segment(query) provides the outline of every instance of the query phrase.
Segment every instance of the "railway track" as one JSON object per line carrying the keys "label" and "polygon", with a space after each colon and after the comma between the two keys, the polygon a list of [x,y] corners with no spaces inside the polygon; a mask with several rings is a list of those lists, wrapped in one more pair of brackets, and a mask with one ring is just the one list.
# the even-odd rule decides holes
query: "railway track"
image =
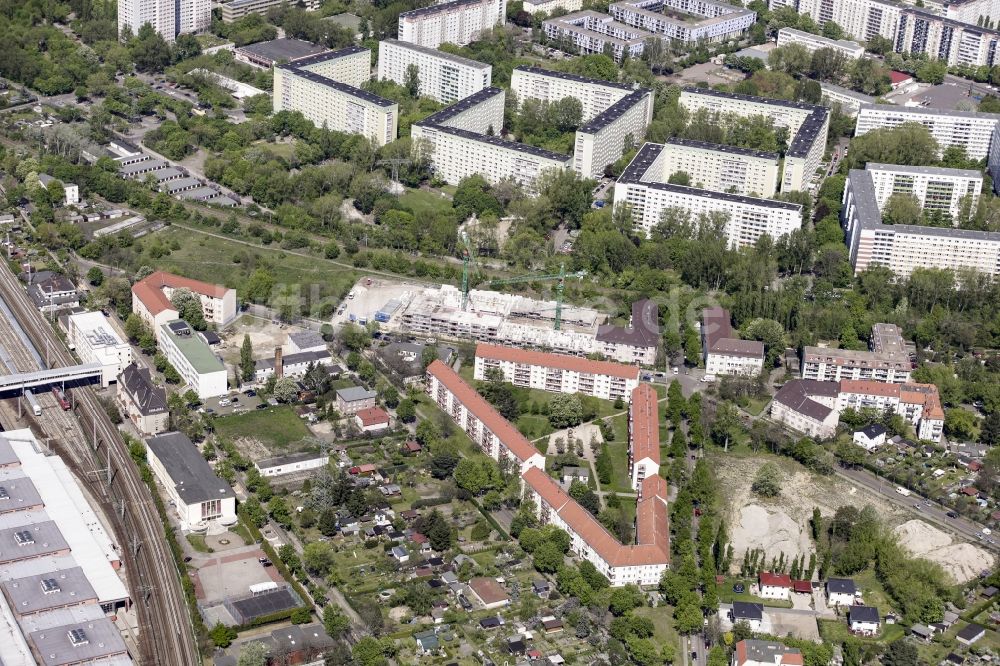
{"label": "railway track", "polygon": [[[127,446],[90,387],[81,387],[73,391],[75,402],[74,412],[64,412],[50,393],[40,392],[38,396],[47,417],[38,426],[51,425],[46,430],[63,429],[53,448],[64,454],[68,462],[101,502],[118,542],[137,611],[139,628],[139,663],[160,666],[194,666],[201,663],[180,578],[153,500],[129,454]],[[75,361],[47,323],[43,319],[10,271],[0,270],[0,295],[36,349],[41,350],[53,367],[73,365]],[[17,341],[12,323],[0,315],[0,339],[4,340],[8,358],[22,371],[36,369],[38,365],[33,356]],[[106,469],[106,474],[94,474],[94,469]]]}

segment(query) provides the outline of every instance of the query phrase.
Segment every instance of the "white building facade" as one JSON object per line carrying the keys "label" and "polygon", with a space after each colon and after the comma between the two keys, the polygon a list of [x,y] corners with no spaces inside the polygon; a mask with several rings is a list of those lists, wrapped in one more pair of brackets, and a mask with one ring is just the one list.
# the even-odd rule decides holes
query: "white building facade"
{"label": "white building facade", "polygon": [[102,386],[107,387],[111,382],[115,382],[124,369],[131,363],[133,357],[130,345],[119,337],[105,315],[99,311],[68,315],[67,337],[70,348],[75,350],[83,363],[100,363],[102,367]]}
{"label": "white building facade", "polygon": [[230,485],[217,476],[190,439],[178,432],[169,432],[146,439],[146,453],[150,468],[163,488],[180,520],[182,530],[205,529],[211,521],[216,521],[223,526],[236,523],[236,496]]}
{"label": "white building facade", "polygon": [[619,64],[625,57],[638,57],[642,55],[646,41],[657,37],[648,31],[621,23],[609,16],[592,10],[583,10],[555,18],[545,20],[542,25],[547,38],[558,46],[565,41],[582,54],[599,54],[610,53]]}
{"label": "white building facade", "polygon": [[764,198],[773,197],[777,188],[780,158],[779,154],[676,138],[672,137],[663,144],[664,172],[669,171],[667,178],[677,172],[683,172],[689,175],[691,185],[697,188]]}
{"label": "white building facade", "polygon": [[492,69],[490,65],[435,49],[393,39],[386,39],[379,43],[378,80],[390,80],[405,86],[409,67],[415,66],[420,84],[419,95],[430,97],[440,102],[449,103],[465,98],[490,86]]}
{"label": "white building facade", "polygon": [[988,156],[992,138],[1000,118],[1000,114],[996,114],[965,111],[948,111],[919,107],[905,107],[894,105],[877,104],[861,106],[856,123],[855,136],[860,136],[875,129],[895,127],[905,123],[919,123],[926,127],[942,149],[952,146],[964,147],[968,157],[975,160],[982,159]]}
{"label": "white building facade", "polygon": [[662,38],[687,44],[699,42],[713,43],[739,38],[756,22],[757,13],[745,8],[711,0],[625,0],[609,5],[608,13],[617,21],[646,30]]}
{"label": "white building facade", "polygon": [[953,218],[957,216],[964,204],[971,212],[975,207],[982,190],[983,178],[980,171],[934,167],[893,165],[868,162],[865,170],[871,172],[878,205],[881,209],[892,194],[914,195],[923,210],[940,211],[945,212]]}
{"label": "white building facade", "polygon": [[438,4],[401,13],[398,18],[398,36],[400,40],[431,48],[437,48],[443,43],[449,43],[461,46],[467,45],[495,27],[504,25],[506,21],[506,0],[452,0]]}
{"label": "white building facade", "polygon": [[785,27],[778,30],[777,46],[782,47],[791,44],[799,44],[805,47],[810,53],[822,49],[830,49],[845,56],[849,59],[856,60],[864,56],[864,47],[857,42],[846,40],[835,40],[792,28]]}
{"label": "white building facade", "polygon": [[653,105],[653,91],[646,89],[638,89],[617,102],[577,130],[574,149],[573,162],[574,170],[584,178],[600,178],[604,173],[604,168],[617,161],[625,152],[627,148],[638,144],[645,136],[646,130],[652,119]]}
{"label": "white building facade", "polygon": [[226,394],[228,390],[228,379],[226,369],[205,342],[191,330],[184,320],[174,320],[161,326],[158,341],[161,350],[169,362],[180,375],[186,384],[202,399]]}
{"label": "white building facade", "polygon": [[582,107],[582,122],[588,122],[631,93],[634,89],[622,84],[589,78],[562,72],[527,66],[518,66],[511,73],[511,91],[515,94],[519,107],[525,100],[534,99],[546,103],[554,103],[568,97],[580,100]]}
{"label": "white building facade", "polygon": [[211,2],[207,0],[118,0],[118,33],[120,38],[127,26],[133,35],[137,35],[142,26],[147,23],[168,42],[172,42],[180,34],[201,32],[207,30],[211,23]]}

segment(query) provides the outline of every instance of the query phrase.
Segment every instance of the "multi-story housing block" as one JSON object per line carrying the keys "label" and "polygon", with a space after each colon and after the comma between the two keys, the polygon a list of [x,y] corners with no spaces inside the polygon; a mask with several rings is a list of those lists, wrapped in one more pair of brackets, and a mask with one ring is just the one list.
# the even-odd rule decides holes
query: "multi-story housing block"
{"label": "multi-story housing block", "polygon": [[988,156],[993,134],[1000,119],[1000,114],[965,111],[946,111],[921,107],[905,107],[894,105],[877,104],[873,105],[863,105],[860,109],[856,123],[855,136],[861,136],[874,129],[891,128],[906,123],[919,123],[926,127],[937,142],[941,150],[950,146],[956,146],[964,148],[968,157],[975,160],[983,159]]}
{"label": "multi-story housing block", "polygon": [[891,411],[899,415],[916,428],[918,438],[936,442],[941,439],[944,423],[944,413],[937,388],[931,384],[906,383],[902,384],[889,384],[873,381],[842,380],[840,384],[837,406],[838,413],[846,409],[872,409],[880,412]]}
{"label": "multi-story housing block", "polygon": [[[270,9],[279,7],[288,0],[232,0],[221,5],[222,20],[226,23],[231,23],[251,14],[267,14]],[[320,8],[323,4],[322,0],[298,0],[297,5],[301,4],[305,9],[314,11]]]}
{"label": "multi-story housing block", "polygon": [[632,390],[629,411],[629,447],[628,451],[629,473],[633,490],[639,491],[647,477],[659,475],[660,465],[660,451],[658,405],[658,396],[650,384],[641,384]]}
{"label": "multi-story housing block", "polygon": [[560,393],[579,393],[608,400],[628,400],[639,383],[639,368],[606,361],[597,361],[575,356],[548,353],[482,343],[476,346],[474,378],[480,381],[487,379],[487,373],[492,369],[498,370],[503,374],[504,380],[516,386]]}
{"label": "multi-story housing block", "polygon": [[419,82],[419,95],[430,97],[440,102],[449,103],[466,98],[491,85],[492,69],[490,65],[435,49],[393,39],[386,39],[379,43],[378,80],[390,80],[402,85],[406,84],[409,68],[415,65]]}
{"label": "multi-story housing block", "polygon": [[117,4],[117,22],[119,39],[123,35],[126,28],[134,35],[147,23],[168,42],[173,42],[177,35],[206,31],[211,25],[211,4],[209,0],[120,0]]}
{"label": "multi-story housing block", "polygon": [[615,21],[611,16],[590,10],[584,10],[543,21],[542,27],[547,37],[557,44],[564,41],[569,43],[582,54],[601,54],[608,53],[620,64],[625,57],[639,57],[643,52],[646,42],[657,37],[650,32]]}
{"label": "multi-story housing block", "polygon": [[775,194],[778,180],[780,159],[780,154],[677,138],[667,139],[663,147],[664,168],[670,171],[667,178],[680,171],[689,175],[691,185],[697,188],[750,196],[768,198]]}
{"label": "multi-story housing block", "polygon": [[735,114],[746,117],[761,116],[771,119],[775,127],[786,127],[791,138],[786,152],[781,180],[781,191],[806,191],[819,167],[825,151],[829,125],[829,109],[817,105],[758,97],[699,88],[686,88],[681,92],[680,103],[688,112],[693,113],[703,109],[720,114]]}
{"label": "multi-story housing block", "polygon": [[756,376],[763,370],[764,347],[762,342],[744,340],[737,338],[731,324],[730,312],[720,307],[713,307],[704,309],[702,314],[701,337],[706,374]]}
{"label": "multi-story housing block", "polygon": [[401,13],[398,18],[398,39],[430,48],[437,48],[443,43],[449,43],[461,46],[467,45],[495,27],[504,25],[506,21],[506,0],[453,0]]}
{"label": "multi-story housing block", "polygon": [[511,73],[511,90],[514,94],[519,106],[526,100],[533,99],[552,104],[568,97],[578,99],[582,106],[582,122],[588,122],[631,93],[635,89],[623,84],[589,78],[567,73],[528,66],[518,66]]}
{"label": "multi-story housing block", "polygon": [[686,44],[709,42],[719,42],[738,38],[749,30],[756,20],[757,13],[748,9],[711,0],[624,0],[610,5],[608,11],[613,18],[622,23],[640,28],[665,39]]}
{"label": "multi-story housing block", "polygon": [[889,197],[895,194],[913,195],[924,210],[944,212],[954,218],[958,215],[964,204],[970,211],[974,209],[982,189],[983,179],[981,172],[973,170],[918,166],[911,166],[868,163],[865,170],[871,172],[878,205],[880,209],[884,206]]}
{"label": "multi-story housing block", "polygon": [[660,338],[659,315],[657,304],[649,299],[642,299],[632,304],[629,326],[617,326],[609,323],[599,326],[595,341],[597,351],[607,357],[621,362],[645,365],[654,365]]}
{"label": "multi-story housing block", "polygon": [[584,178],[600,178],[604,173],[604,168],[617,161],[625,152],[628,147],[635,145],[645,137],[646,130],[652,119],[653,105],[653,91],[646,89],[639,89],[628,94],[578,129],[576,135],[573,162],[574,169]]}
{"label": "multi-story housing block", "polygon": [[801,205],[776,200],[756,198],[666,183],[672,173],[663,144],[646,143],[619,178],[614,191],[614,207],[626,205],[630,208],[634,226],[648,235],[661,222],[664,212],[670,209],[681,209],[689,214],[693,222],[703,215],[721,212],[726,216],[725,234],[732,247],[752,245],[765,233],[775,240],[802,226]]}
{"label": "multi-story housing block", "polygon": [[993,276],[1000,273],[1000,233],[983,231],[915,225],[883,224],[873,170],[850,170],[845,188],[841,218],[849,251],[849,259],[857,275],[872,265],[883,265],[899,276],[905,277],[918,268],[936,268],[956,271],[971,270]]}
{"label": "multi-story housing block", "polygon": [[777,39],[777,46],[781,47],[791,44],[799,44],[805,47],[810,53],[822,49],[831,49],[853,60],[857,60],[864,56],[864,47],[857,42],[848,40],[836,40],[791,28],[786,27],[779,29]]}
{"label": "multi-story housing block", "polygon": [[358,88],[370,78],[370,51],[351,46],[347,49],[310,56],[274,67],[274,111],[298,111],[315,125],[341,132],[366,136],[379,146],[387,144],[396,138],[398,119],[398,107],[396,103]]}
{"label": "multi-story housing block", "polygon": [[99,363],[102,367],[102,386],[107,387],[111,382],[115,382],[124,369],[132,360],[132,350],[130,345],[117,334],[104,314],[98,311],[70,314],[67,319],[67,337],[70,348],[74,349],[83,363]]}
{"label": "multi-story housing block", "polygon": [[228,376],[224,365],[215,355],[207,343],[195,334],[187,322],[178,319],[166,323],[160,326],[158,341],[160,348],[170,365],[175,368],[187,385],[202,399],[223,395],[228,392]]}
{"label": "multi-story housing block", "polygon": [[873,325],[869,350],[851,350],[809,346],[804,347],[801,365],[801,378],[821,381],[866,380],[888,383],[906,383],[910,380],[911,365],[909,353],[899,327],[893,324],[880,323]]}
{"label": "multi-story housing block", "polygon": [[200,298],[203,316],[206,322],[220,327],[227,325],[234,320],[237,314],[236,290],[219,285],[207,283],[160,271],[156,271],[132,286],[132,309],[157,336],[161,326],[168,321],[178,318],[179,313],[170,300],[175,290],[184,289]]}

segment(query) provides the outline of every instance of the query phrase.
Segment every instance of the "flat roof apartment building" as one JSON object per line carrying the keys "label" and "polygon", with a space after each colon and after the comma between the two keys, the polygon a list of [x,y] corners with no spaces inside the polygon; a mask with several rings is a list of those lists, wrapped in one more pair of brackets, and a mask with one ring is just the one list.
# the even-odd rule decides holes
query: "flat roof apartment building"
{"label": "flat roof apartment building", "polygon": [[173,42],[178,34],[202,32],[210,27],[212,6],[210,0],[120,0],[117,4],[117,14],[118,36],[122,36],[126,27],[130,29],[132,35],[138,35],[142,26],[148,23],[166,42]]}
{"label": "flat roof apartment building", "polygon": [[474,378],[480,381],[485,380],[489,371],[495,369],[503,374],[504,380],[517,386],[559,393],[578,393],[608,400],[628,400],[639,383],[639,368],[606,361],[597,361],[575,356],[541,352],[481,343],[476,346]]}
{"label": "flat roof apartment building", "polygon": [[638,89],[625,96],[591,120],[577,129],[575,141],[573,160],[573,169],[584,178],[598,179],[604,175],[605,168],[618,160],[625,152],[627,145],[634,145],[645,136],[647,128],[652,119],[653,107],[653,92],[648,89]]}
{"label": "flat roof apartment building", "polygon": [[704,309],[702,314],[701,337],[706,374],[756,376],[763,370],[764,346],[762,342],[739,339],[732,327],[730,312],[720,307],[713,307]]}
{"label": "flat roof apartment building", "polygon": [[491,132],[500,132],[503,125],[504,90],[490,87],[482,90],[433,115],[414,124],[410,129],[416,150],[430,149],[430,157],[435,174],[446,182],[453,185],[470,175],[480,174],[492,184],[509,177],[531,192],[538,177],[547,169],[566,169],[572,160],[570,156],[502,139]]}
{"label": "flat roof apartment building", "polygon": [[1000,118],[1000,114],[985,113],[966,111],[948,111],[919,107],[903,107],[894,105],[874,104],[860,107],[854,136],[860,136],[875,129],[895,127],[905,123],[918,123],[924,125],[938,143],[941,150],[949,146],[959,146],[965,148],[968,157],[975,160],[983,159],[988,156],[994,131]]}
{"label": "flat roof apartment building", "polygon": [[848,40],[837,40],[828,38],[792,28],[785,27],[778,30],[776,46],[781,47],[791,44],[799,44],[805,47],[810,53],[822,49],[830,49],[845,56],[850,59],[857,60],[864,56],[864,46],[857,42]]}
{"label": "flat roof apartment building", "polygon": [[936,268],[956,271],[970,269],[990,276],[1000,274],[1000,233],[916,225],[883,225],[878,192],[875,185],[875,171],[853,169],[849,173],[845,187],[841,219],[849,252],[849,258],[856,275],[873,265],[883,265],[899,276],[906,277],[917,268]]}
{"label": "flat roof apartment building", "polygon": [[923,210],[944,212],[954,219],[965,204],[970,212],[974,210],[982,190],[983,178],[981,171],[972,170],[919,166],[892,165],[868,162],[865,170],[871,172],[878,205],[880,209],[884,206],[889,197],[895,194],[911,195],[915,197]]}
{"label": "flat roof apartment building", "polygon": [[276,66],[274,70],[274,111],[298,111],[318,127],[324,126],[331,130],[368,137],[379,147],[396,139],[398,119],[398,107],[396,103],[363,90],[359,86],[370,79],[370,51],[359,47],[350,48],[300,59],[290,63]]}
{"label": "flat roof apartment building", "polygon": [[721,212],[726,215],[725,234],[732,247],[752,245],[765,233],[775,240],[802,226],[801,205],[768,199],[756,198],[666,183],[672,172],[663,144],[645,143],[618,180],[614,192],[614,207],[626,204],[630,207],[635,227],[648,235],[660,223],[664,211],[670,208],[682,208],[691,215],[692,221],[696,221],[700,215]]}
{"label": "flat roof apartment building", "polygon": [[423,46],[393,39],[386,39],[379,43],[378,80],[390,80],[405,86],[409,66],[416,66],[420,85],[418,95],[430,97],[442,103],[450,103],[467,97],[491,85],[491,65]]}
{"label": "flat roof apartment building", "polygon": [[856,117],[862,105],[875,103],[875,97],[861,93],[833,84],[822,82],[820,84],[822,95],[824,105],[832,106],[834,104],[839,104],[843,113],[852,117]]}
{"label": "flat roof apartment building", "polygon": [[236,291],[223,286],[207,283],[160,271],[156,271],[132,286],[132,311],[137,314],[159,339],[159,328],[168,321],[178,318],[179,314],[170,299],[177,289],[186,289],[200,298],[204,317],[206,322],[220,326],[228,325],[237,316],[237,306]]}
{"label": "flat roof apartment building", "polygon": [[692,185],[697,188],[750,196],[768,198],[776,194],[779,172],[780,154],[671,137],[663,145],[665,169],[670,171],[667,178],[680,171],[688,174]]}
{"label": "flat roof apartment building", "polygon": [[763,116],[771,119],[775,126],[787,128],[791,138],[786,152],[781,180],[781,191],[806,191],[820,165],[825,150],[829,126],[829,109],[811,104],[778,100],[700,88],[686,88],[681,91],[680,104],[691,113],[704,109],[710,112],[725,114],[730,113],[745,117]]}
{"label": "flat roof apartment building", "polygon": [[[288,0],[232,0],[221,5],[222,20],[226,23],[231,23],[251,14],[267,14],[270,9],[279,7]],[[322,0],[297,0],[297,5],[301,2],[305,9],[314,11],[322,6]]]}
{"label": "flat roof apartment building", "polygon": [[114,382],[133,358],[131,346],[117,334],[105,315],[99,311],[74,314],[69,315],[67,319],[67,337],[70,348],[74,349],[83,363],[99,363],[102,367],[102,386],[107,387],[110,383]]}
{"label": "flat roof apartment building", "polygon": [[642,55],[646,41],[657,37],[645,30],[620,23],[609,16],[592,10],[584,10],[543,21],[542,27],[547,37],[558,47],[562,41],[570,44],[582,54],[600,54],[609,53],[620,64],[625,56],[638,57]]}
{"label": "flat roof apartment building", "polygon": [[158,339],[161,350],[189,387],[202,399],[222,395],[228,392],[228,377],[225,367],[205,341],[193,331],[187,322],[177,319],[161,325]]}
{"label": "flat roof apartment building", "polygon": [[594,79],[557,71],[528,66],[518,66],[511,73],[511,88],[520,107],[526,99],[535,99],[545,103],[554,103],[568,97],[580,100],[582,107],[582,122],[588,122],[634,91],[633,87],[618,83]]}
{"label": "flat roof apartment building", "polygon": [[909,381],[911,369],[909,352],[899,327],[893,324],[879,323],[873,326],[868,350],[851,350],[809,346],[804,347],[801,366],[801,375],[803,379],[811,379],[821,381],[839,381],[843,379],[862,380],[870,380],[889,383],[904,383]]}
{"label": "flat roof apartment building", "polygon": [[745,8],[711,0],[625,0],[609,5],[608,13],[617,21],[646,30],[661,38],[686,44],[701,42],[713,43],[739,38],[756,22],[757,13]]}
{"label": "flat roof apartment building", "polygon": [[467,45],[495,27],[504,25],[506,21],[506,0],[453,0],[401,13],[398,18],[398,36],[400,40],[435,49],[445,42],[461,46]]}

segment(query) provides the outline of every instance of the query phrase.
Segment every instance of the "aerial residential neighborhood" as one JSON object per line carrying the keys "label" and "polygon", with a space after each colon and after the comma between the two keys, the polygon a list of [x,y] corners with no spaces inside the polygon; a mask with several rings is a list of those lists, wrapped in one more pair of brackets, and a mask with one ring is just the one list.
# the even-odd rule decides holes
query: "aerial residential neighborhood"
{"label": "aerial residential neighborhood", "polygon": [[659,0],[398,0],[174,0],[19,0],[0,16],[0,253],[0,653],[3,665],[328,666],[438,665],[839,666],[988,666],[1000,658],[1000,7],[990,0]]}

